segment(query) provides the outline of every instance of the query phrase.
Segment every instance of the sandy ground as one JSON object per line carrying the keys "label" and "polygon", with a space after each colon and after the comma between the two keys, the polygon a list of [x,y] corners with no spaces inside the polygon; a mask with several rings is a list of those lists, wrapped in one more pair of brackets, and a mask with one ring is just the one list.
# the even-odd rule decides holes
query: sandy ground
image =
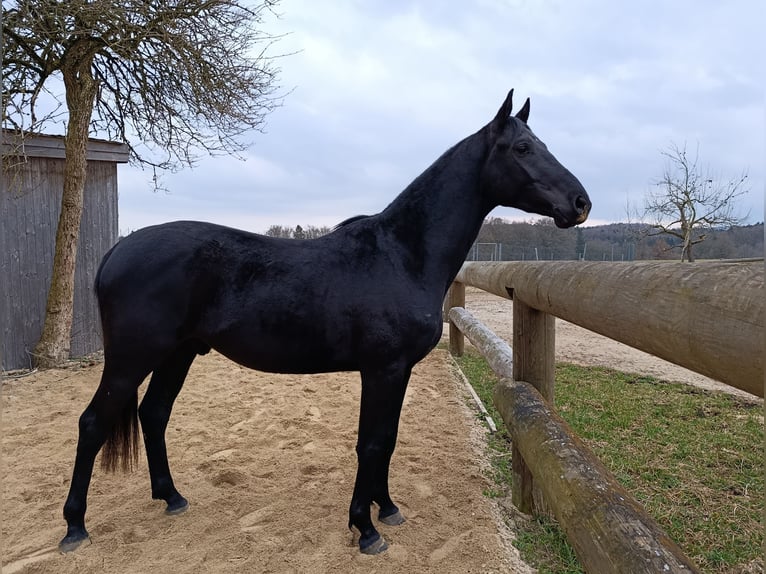
{"label": "sandy ground", "polygon": [[[68,488],[76,443],[77,419],[97,386],[101,364],[48,371],[3,381],[2,394],[2,573],[106,573],[352,572],[430,573],[529,572],[508,542],[512,534],[503,527],[494,502],[481,495],[487,484],[483,474],[482,435],[445,351],[436,350],[415,369],[406,398],[391,476],[392,494],[409,521],[398,527],[378,527],[391,546],[383,556],[362,556],[345,524],[357,464],[354,451],[360,386],[357,373],[304,376],[269,375],[244,369],[214,353],[197,359],[178,400],[168,429],[168,450],[176,484],[192,505],[187,514],[166,518],[163,503],[151,500],[146,464],[133,474],[106,475],[97,468],[91,485],[87,521],[93,543],[64,556],[55,547],[65,530],[61,510]],[[730,389],[699,375],[559,320],[557,324],[557,358],[575,363],[601,365],[717,389]],[[511,339],[511,302],[468,288],[467,307],[505,339]]]}
{"label": "sandy ground", "polygon": [[247,370],[214,353],[197,359],[174,409],[168,432],[169,457],[177,487],[190,500],[191,508],[184,516],[165,517],[163,503],[151,500],[145,461],[133,474],[106,475],[96,468],[90,491],[86,520],[93,543],[64,556],[55,547],[65,531],[61,510],[68,489],[76,442],[77,419],[98,384],[102,365],[42,372],[5,382],[2,391],[3,573],[98,573],[359,572],[525,572],[527,568],[515,558],[483,492],[487,485],[476,448],[476,429],[446,352],[438,349],[414,370],[403,411],[398,446],[392,463],[391,492],[409,521],[399,527],[378,527],[391,546],[383,556],[362,556],[345,524],[356,468],[355,442],[360,385],[357,373],[281,377]]}

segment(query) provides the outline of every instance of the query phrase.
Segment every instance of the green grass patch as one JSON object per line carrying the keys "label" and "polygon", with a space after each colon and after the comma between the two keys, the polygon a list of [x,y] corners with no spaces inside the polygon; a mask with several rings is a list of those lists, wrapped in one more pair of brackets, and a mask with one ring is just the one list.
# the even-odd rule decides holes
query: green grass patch
{"label": "green grass patch", "polygon": [[[687,386],[602,368],[559,364],[556,371],[556,407],[561,415],[618,479],[639,501],[670,536],[705,573],[762,572],[763,456],[764,435],[762,407],[722,393],[710,393]],[[497,379],[477,352],[468,351],[457,362],[502,430],[490,438],[489,445],[495,491],[488,494],[507,495],[510,489],[510,438],[492,404],[492,393]],[[542,573],[573,573],[582,571],[559,528],[548,521],[530,520],[516,543],[525,559]]]}
{"label": "green grass patch", "polygon": [[[468,380],[484,404],[498,428],[497,432],[489,435],[488,440],[489,455],[492,463],[491,465],[492,479],[496,489],[485,493],[492,497],[502,497],[510,495],[511,474],[511,466],[510,435],[493,403],[492,394],[497,379],[482,357],[477,353],[466,352],[462,357],[455,359]],[[483,417],[476,415],[484,422]]]}

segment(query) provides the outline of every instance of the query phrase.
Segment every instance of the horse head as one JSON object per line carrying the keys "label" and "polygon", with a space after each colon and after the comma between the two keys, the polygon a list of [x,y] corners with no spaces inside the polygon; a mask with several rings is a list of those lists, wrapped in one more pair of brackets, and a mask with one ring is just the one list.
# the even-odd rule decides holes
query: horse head
{"label": "horse head", "polygon": [[494,119],[485,127],[489,150],[481,175],[482,192],[495,204],[519,209],[553,218],[556,225],[561,228],[566,228],[582,223],[587,219],[591,206],[588,194],[574,175],[559,163],[542,141],[537,138],[527,124],[531,102],[528,98],[515,116],[511,116],[513,90],[511,90]]}

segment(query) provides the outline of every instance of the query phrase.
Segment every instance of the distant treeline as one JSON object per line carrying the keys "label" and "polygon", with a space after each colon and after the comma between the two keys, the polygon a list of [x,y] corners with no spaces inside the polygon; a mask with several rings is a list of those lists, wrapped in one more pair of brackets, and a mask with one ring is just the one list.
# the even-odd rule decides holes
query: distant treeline
{"label": "distant treeline", "polygon": [[[640,224],[617,223],[599,226],[558,229],[549,218],[526,222],[510,222],[500,218],[488,218],[483,225],[475,244],[467,256],[467,260],[596,260],[625,261],[645,259],[680,259],[679,240],[669,235],[652,235],[648,225]],[[764,223],[709,230],[704,241],[694,246],[695,259],[711,259],[753,258],[764,256]],[[268,236],[298,239],[312,239],[329,233],[332,229],[328,227],[303,226],[289,227],[274,224],[265,232]]]}
{"label": "distant treeline", "polygon": [[[525,222],[511,222],[498,218],[489,218],[483,225],[476,242],[467,259],[472,260],[595,260],[626,261],[644,259],[680,259],[679,240],[669,235],[652,235],[649,225],[622,223],[565,229],[557,229],[550,219]],[[764,223],[708,230],[704,241],[694,246],[695,258],[708,259],[752,258],[764,256]]]}
{"label": "distant treeline", "polygon": [[271,237],[277,237],[295,239],[313,239],[328,234],[333,229],[325,226],[319,227],[310,225],[303,227],[298,224],[295,228],[279,225],[272,225],[264,234]]}

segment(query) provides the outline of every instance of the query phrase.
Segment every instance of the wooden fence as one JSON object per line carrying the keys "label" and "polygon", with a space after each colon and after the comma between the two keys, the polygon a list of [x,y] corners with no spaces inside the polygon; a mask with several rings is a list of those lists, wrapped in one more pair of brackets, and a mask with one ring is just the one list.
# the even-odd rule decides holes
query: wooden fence
{"label": "wooden fence", "polygon": [[[557,519],[587,572],[602,573],[697,572],[694,565],[614,478],[553,409],[554,384],[555,316],[762,397],[764,386],[764,270],[762,262],[703,262],[699,263],[647,262],[621,263],[561,262],[465,263],[449,292],[445,305],[450,322],[450,351],[461,354],[464,334],[478,347],[499,378],[493,399],[513,437],[513,501],[523,512],[551,512]],[[465,310],[465,284],[513,300],[513,351]]]}
{"label": "wooden fence", "polygon": [[[64,155],[63,138],[54,136],[26,136],[22,146],[7,133],[3,133],[2,152],[3,159],[2,182],[0,189],[0,317],[0,370],[29,368],[31,363],[30,353],[41,334],[51,273],[63,183]],[[116,241],[118,236],[116,163],[126,162],[128,158],[127,145],[93,140],[89,143],[87,174],[76,267],[74,313],[71,344],[71,356],[82,356],[98,350],[102,347],[97,307],[92,289],[95,273],[103,255]]]}

